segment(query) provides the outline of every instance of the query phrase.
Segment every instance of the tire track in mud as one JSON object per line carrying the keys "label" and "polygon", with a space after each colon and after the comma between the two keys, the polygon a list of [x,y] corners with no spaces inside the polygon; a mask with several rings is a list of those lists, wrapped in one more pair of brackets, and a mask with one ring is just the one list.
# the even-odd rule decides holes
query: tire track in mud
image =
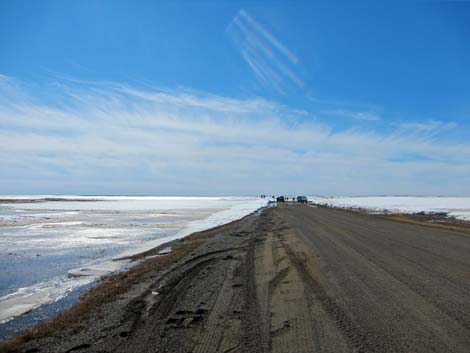
{"label": "tire track in mud", "polygon": [[270,229],[259,235],[260,241],[257,242],[255,267],[258,293],[258,300],[260,304],[262,317],[260,319],[264,327],[263,332],[268,345],[268,352],[314,352],[312,339],[313,329],[311,325],[311,318],[303,286],[294,266],[293,267],[281,241],[281,234],[291,228],[277,218],[269,217],[269,221],[272,225]]}
{"label": "tire track in mud", "polygon": [[313,334],[311,313],[309,312],[303,284],[302,284],[295,268],[292,264],[290,260],[285,254],[285,250],[276,235],[276,242],[278,249],[278,256],[282,256],[284,260],[280,261],[276,269],[278,271],[269,284],[270,296],[269,294],[271,316],[270,335],[270,348],[271,352],[314,352],[314,347],[312,338]]}
{"label": "tire track in mud", "polygon": [[292,317],[287,322],[287,328],[281,327],[274,331],[272,335],[272,352],[332,352],[336,353],[357,351],[353,346],[347,343],[342,332],[338,329],[335,319],[328,313],[315,296],[310,284],[305,277],[305,271],[311,276],[305,264],[312,261],[304,253],[305,249],[300,239],[296,228],[274,210],[277,220],[275,230],[279,259],[285,263],[289,269],[286,281],[280,281],[280,294],[284,301],[279,308],[285,312],[286,317]]}
{"label": "tire track in mud", "polygon": [[306,285],[308,287],[311,301],[319,301],[325,312],[329,314],[336,324],[338,328],[349,343],[351,347],[351,351],[358,352],[373,352],[373,350],[366,349],[364,342],[365,335],[361,333],[357,326],[353,323],[334,299],[328,296],[317,280],[314,279],[310,274],[308,270],[304,265],[304,259],[301,259],[288,245],[284,244],[287,253],[297,271]]}
{"label": "tire track in mud", "polygon": [[138,334],[134,336],[132,333],[128,338],[127,342],[116,350],[126,352],[133,350],[141,352],[155,352],[160,345],[163,322],[169,323],[169,317],[173,311],[179,297],[183,294],[199,272],[203,270],[205,266],[215,263],[217,259],[208,259],[196,263],[192,267],[176,277],[170,280],[159,292],[157,302],[151,303],[151,307],[147,307],[148,301],[146,302],[144,298],[140,299],[144,303],[137,306],[142,308],[140,315],[140,320],[136,320],[134,326],[130,331]]}
{"label": "tire track in mud", "polygon": [[255,275],[255,245],[261,241],[259,240],[258,233],[249,240],[248,247],[243,266],[243,272],[245,281],[244,288],[244,294],[242,312],[242,332],[240,344],[240,351],[249,353],[252,352],[258,352],[263,353],[269,351],[269,341],[263,326],[263,313],[260,309],[257,292],[257,287]]}
{"label": "tire track in mud", "polygon": [[[313,306],[318,302],[323,310],[331,319],[340,334],[346,342],[348,346],[348,352],[368,352],[372,353],[377,352],[383,352],[383,347],[378,346],[375,341],[368,341],[369,333],[366,329],[353,320],[346,312],[344,307],[334,298],[329,295],[324,288],[319,280],[317,280],[306,265],[306,254],[294,249],[293,245],[289,242],[285,240],[285,235],[282,235],[282,242],[291,262],[301,277],[303,282],[308,290],[307,291],[309,303]],[[301,238],[297,234],[297,239]]]}
{"label": "tire track in mud", "polygon": [[222,286],[217,297],[215,304],[212,309],[205,325],[199,342],[194,349],[194,353],[206,353],[219,352],[223,336],[223,329],[229,308],[228,306],[232,298],[232,283],[234,268],[234,262],[228,269]]}
{"label": "tire track in mud", "polygon": [[[228,234],[234,240],[234,247],[216,243],[215,249],[211,246],[193,255],[187,259],[183,259],[179,265],[170,269],[162,276],[140,297],[132,301],[130,310],[133,316],[133,324],[125,343],[116,347],[116,351],[128,352],[132,351],[153,352],[157,351],[162,352],[187,349],[196,352],[212,352],[227,350],[222,347],[228,344],[232,349],[238,345],[238,341],[234,345],[233,338],[225,337],[226,320],[231,320],[234,315],[239,315],[230,311],[229,304],[233,302],[233,293],[238,290],[234,284],[234,274],[240,265],[240,260],[246,249],[246,231],[240,230]],[[191,294],[196,287],[207,302],[198,303],[197,297]]]}

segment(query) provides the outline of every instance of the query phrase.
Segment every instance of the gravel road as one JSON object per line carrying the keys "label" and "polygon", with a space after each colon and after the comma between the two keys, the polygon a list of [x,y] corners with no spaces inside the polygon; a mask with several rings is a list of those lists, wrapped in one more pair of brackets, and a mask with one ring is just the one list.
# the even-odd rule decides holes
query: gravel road
{"label": "gravel road", "polygon": [[70,327],[47,336],[33,339],[19,346],[18,351],[41,352],[318,352],[410,352],[470,352],[470,235],[423,226],[400,223],[346,211],[303,205],[284,205],[264,210],[260,215],[252,215],[198,238],[199,246],[167,268],[156,270],[129,287],[128,291],[81,320],[79,327]]}

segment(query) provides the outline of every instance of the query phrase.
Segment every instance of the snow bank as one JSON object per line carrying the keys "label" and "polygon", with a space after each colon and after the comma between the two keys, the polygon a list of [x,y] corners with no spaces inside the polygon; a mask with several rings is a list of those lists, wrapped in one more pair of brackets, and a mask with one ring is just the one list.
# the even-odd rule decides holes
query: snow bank
{"label": "snow bank", "polygon": [[322,197],[314,196],[308,198],[313,202],[326,205],[343,208],[361,208],[380,213],[388,212],[393,213],[416,213],[420,212],[429,213],[445,213],[449,216],[464,220],[470,221],[470,197],[414,197],[410,196],[404,197],[387,196],[379,197]]}

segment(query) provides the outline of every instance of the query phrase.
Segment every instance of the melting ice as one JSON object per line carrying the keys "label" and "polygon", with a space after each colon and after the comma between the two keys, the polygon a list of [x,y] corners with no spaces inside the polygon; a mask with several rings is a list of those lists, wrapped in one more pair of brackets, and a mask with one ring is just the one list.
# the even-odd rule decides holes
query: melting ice
{"label": "melting ice", "polygon": [[56,301],[74,289],[88,283],[109,272],[118,270],[126,262],[113,260],[144,251],[168,241],[183,237],[195,231],[200,231],[238,219],[258,209],[267,203],[264,199],[245,197],[89,197],[67,196],[1,196],[2,200],[10,200],[0,205],[0,322],[4,322],[16,316],[29,311],[42,304]]}

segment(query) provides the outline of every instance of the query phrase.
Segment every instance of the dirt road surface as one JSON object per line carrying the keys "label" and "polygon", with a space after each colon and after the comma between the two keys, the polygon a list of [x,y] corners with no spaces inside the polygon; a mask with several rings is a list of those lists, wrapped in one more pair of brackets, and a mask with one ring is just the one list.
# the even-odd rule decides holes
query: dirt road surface
{"label": "dirt road surface", "polygon": [[367,215],[356,214],[346,211],[301,205],[287,205],[262,211],[261,215],[253,215],[220,229],[215,236],[207,237],[196,249],[167,268],[148,275],[113,301],[105,305],[81,323],[79,328],[67,329],[48,336],[31,340],[18,349],[24,352],[324,352],[411,352],[470,352],[470,236],[462,233],[390,221]]}

